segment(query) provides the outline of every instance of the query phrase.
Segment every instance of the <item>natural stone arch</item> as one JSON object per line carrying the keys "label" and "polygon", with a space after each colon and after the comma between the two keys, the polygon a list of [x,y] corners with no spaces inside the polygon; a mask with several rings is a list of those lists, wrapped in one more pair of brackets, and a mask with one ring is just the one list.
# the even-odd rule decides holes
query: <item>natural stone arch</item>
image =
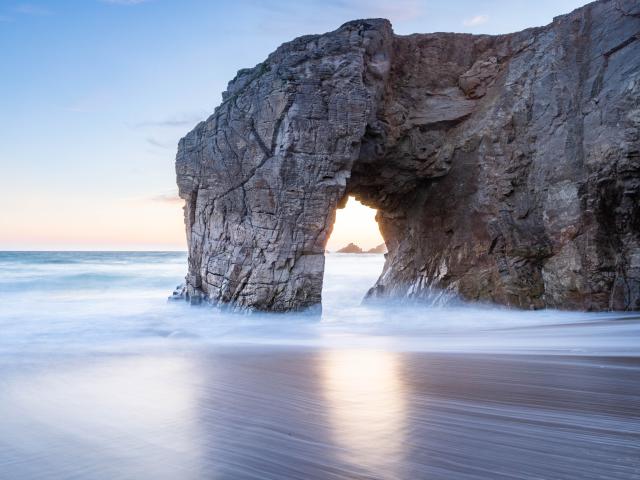
{"label": "natural stone arch", "polygon": [[379,211],[378,220],[389,251],[384,270],[370,295],[425,297],[432,288],[449,290],[465,298],[530,308],[636,309],[640,307],[639,175],[640,127],[640,44],[634,36],[639,27],[634,3],[602,0],[557,19],[547,27],[501,36],[454,34],[394,35],[388,20],[353,21],[328,34],[302,37],[281,46],[261,65],[240,72],[230,84],[214,114],[180,141],[176,163],[180,196],[186,200],[185,219],[189,249],[189,267],[185,295],[218,303],[275,311],[297,310],[320,303],[325,247],[338,205],[350,195]]}

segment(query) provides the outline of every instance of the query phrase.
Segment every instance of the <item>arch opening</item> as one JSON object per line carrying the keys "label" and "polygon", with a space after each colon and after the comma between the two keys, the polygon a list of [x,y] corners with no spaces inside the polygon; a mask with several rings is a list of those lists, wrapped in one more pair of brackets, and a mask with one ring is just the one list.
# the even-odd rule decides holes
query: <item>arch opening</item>
{"label": "arch opening", "polygon": [[325,250],[329,253],[335,253],[351,244],[361,249],[363,252],[352,252],[355,253],[385,253],[371,250],[380,249],[385,243],[376,219],[377,211],[361,203],[354,196],[349,196],[344,207],[337,209],[334,222],[329,236]]}
{"label": "arch opening", "polygon": [[323,310],[356,306],[366,297],[368,291],[375,285],[381,274],[385,260],[386,246],[376,219],[378,211],[363,204],[354,197],[349,195],[336,210],[334,222],[330,230],[325,249],[325,264],[321,295]]}

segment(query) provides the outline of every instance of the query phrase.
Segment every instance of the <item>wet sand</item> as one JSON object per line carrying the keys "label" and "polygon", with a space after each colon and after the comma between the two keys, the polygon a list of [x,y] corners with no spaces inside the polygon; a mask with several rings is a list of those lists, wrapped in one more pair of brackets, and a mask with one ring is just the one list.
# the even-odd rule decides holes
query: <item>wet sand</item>
{"label": "wet sand", "polygon": [[19,361],[0,358],[0,477],[10,479],[100,479],[163,478],[280,479],[629,479],[640,478],[640,358],[409,353],[365,349],[345,350],[255,347],[187,349],[169,354],[96,354],[89,356],[26,356]]}

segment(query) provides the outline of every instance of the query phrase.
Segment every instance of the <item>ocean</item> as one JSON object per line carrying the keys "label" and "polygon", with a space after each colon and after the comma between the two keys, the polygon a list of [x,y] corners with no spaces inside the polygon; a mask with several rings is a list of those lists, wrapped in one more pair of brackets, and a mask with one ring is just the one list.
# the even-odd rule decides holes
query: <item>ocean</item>
{"label": "ocean", "polygon": [[640,317],[639,313],[526,312],[486,305],[426,305],[401,302],[365,303],[361,301],[383,267],[383,255],[328,254],[321,315],[242,313],[166,300],[187,269],[185,252],[0,252],[0,479],[242,478],[382,478],[504,479],[541,478],[640,478]]}

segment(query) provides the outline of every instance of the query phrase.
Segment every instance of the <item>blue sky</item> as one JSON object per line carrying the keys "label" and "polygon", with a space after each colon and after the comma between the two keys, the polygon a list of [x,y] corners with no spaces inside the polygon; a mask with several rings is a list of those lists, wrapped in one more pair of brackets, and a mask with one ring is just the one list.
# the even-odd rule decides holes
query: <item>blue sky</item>
{"label": "blue sky", "polygon": [[0,60],[2,65],[0,123],[0,199],[4,207],[0,219],[0,248],[180,248],[184,246],[181,208],[175,198],[173,159],[178,139],[214,110],[226,85],[238,69],[255,65],[283,42],[301,34],[326,32],[353,18],[386,17],[392,20],[396,33],[447,31],[482,33],[505,33],[548,23],[556,16],[587,3],[579,0],[472,0],[369,0],[265,0],[206,1],[198,0],[57,0],[25,2],[0,0]]}

